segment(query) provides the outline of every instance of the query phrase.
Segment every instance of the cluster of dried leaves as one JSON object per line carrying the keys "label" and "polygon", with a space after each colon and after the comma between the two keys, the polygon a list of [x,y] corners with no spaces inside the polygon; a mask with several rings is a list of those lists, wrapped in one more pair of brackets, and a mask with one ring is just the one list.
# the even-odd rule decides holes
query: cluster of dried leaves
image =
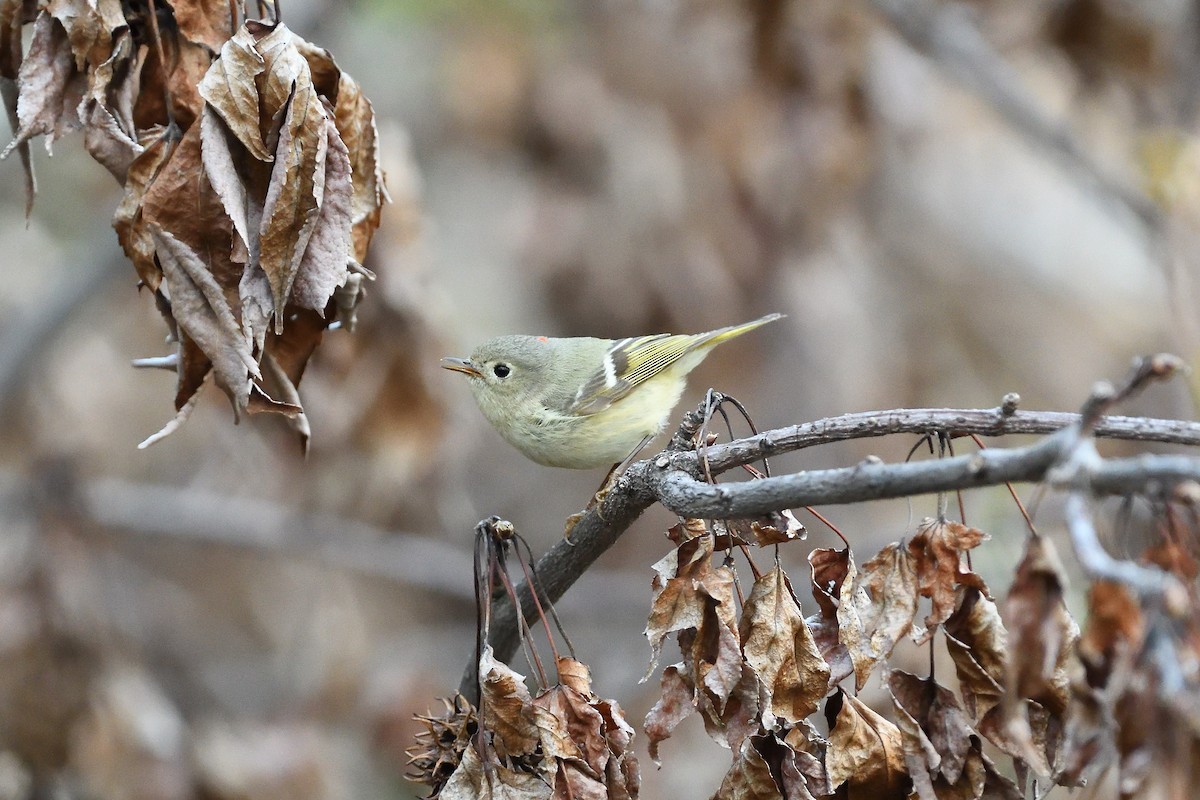
{"label": "cluster of dried leaves", "polygon": [[[683,719],[698,711],[710,735],[735,756],[716,798],[922,798],[1022,798],[1031,775],[1043,785],[1082,786],[1115,767],[1122,796],[1187,797],[1200,768],[1194,756],[1200,737],[1197,631],[1194,616],[1138,601],[1123,585],[1098,581],[1091,589],[1089,627],[1082,637],[1065,604],[1063,571],[1048,539],[1032,534],[1001,612],[981,578],[971,570],[968,556],[988,535],[955,521],[926,519],[908,541],[889,544],[860,567],[849,550],[816,549],[810,555],[810,590],[818,610],[807,617],[781,565],[758,575],[744,600],[729,558],[714,567],[714,535],[695,519],[672,530],[679,545],[655,566],[655,598],[646,631],[656,662],[665,638],[674,632],[684,660],[663,669],[660,700],[644,721],[652,755]],[[937,681],[887,667],[893,649],[904,636],[931,647],[939,627],[957,674],[958,694]],[[1197,562],[1177,545],[1154,548],[1145,558],[1193,587],[1189,607],[1196,608]],[[890,721],[838,686],[852,675],[858,691],[877,670],[893,701]],[[1002,773],[985,751],[985,743],[1013,759],[1016,782]],[[822,706],[829,735],[822,736],[811,718]],[[920,598],[928,598],[930,613],[918,624]]]}
{"label": "cluster of dried leaves", "polygon": [[[546,670],[533,648],[532,633],[524,628],[521,636],[537,672],[540,691],[534,697],[526,686],[525,678],[497,659],[491,646],[486,644],[492,590],[502,582],[514,603],[518,600],[506,570],[508,544],[516,535],[510,523],[495,518],[482,522],[477,530],[477,568],[481,551],[487,550],[487,573],[476,576],[483,604],[480,615],[478,673],[479,711],[460,695],[447,702],[442,714],[416,717],[424,727],[410,753],[408,779],[431,786],[430,798],[442,800],[482,800],[508,798],[571,800],[637,800],[640,788],[639,765],[631,747],[634,731],[617,702],[600,698],[592,691],[589,667],[571,656],[559,655],[544,612],[541,616],[555,658],[556,684],[547,686]],[[534,577],[527,563],[521,561],[526,577]]]}
{"label": "cluster of dried leaves", "polygon": [[[790,513],[752,522],[685,520],[667,532],[675,547],[653,567],[653,600],[645,632],[653,654],[646,678],[654,673],[667,638],[673,635],[683,659],[662,669],[660,697],[644,721],[651,759],[684,719],[698,713],[710,737],[732,752],[732,763],[713,800],[811,800],[828,797],[880,800],[1019,800],[1054,787],[1117,786],[1121,797],[1188,797],[1200,773],[1200,608],[1200,565],[1168,509],[1161,542],[1149,548],[1141,560],[1161,572],[1177,590],[1154,592],[1100,579],[1090,586],[1088,628],[1081,634],[1065,603],[1066,579],[1051,541],[1031,530],[1005,600],[998,604],[971,564],[971,553],[990,537],[979,529],[943,517],[924,519],[909,539],[888,544],[860,566],[850,548],[811,550],[809,588],[816,610],[807,615],[779,559],[764,572],[748,556],[751,541],[763,547],[804,540]],[[432,786],[438,798],[636,798],[638,765],[629,747],[633,734],[614,702],[595,699],[586,666],[572,658],[557,658],[559,684],[532,697],[523,679],[480,646],[481,713],[458,697],[441,716],[420,718],[428,729],[413,752],[414,778]],[[894,650],[904,638],[929,649],[931,675],[919,676],[891,665]],[[875,675],[891,703],[886,714],[870,707],[858,696]],[[948,686],[931,673],[939,641],[956,675]],[[754,581],[745,593],[734,568],[734,550],[746,553]],[[490,613],[485,603],[480,642],[485,641]],[[481,585],[480,597],[491,597],[498,584]],[[510,580],[501,578],[511,599],[517,596]]]}
{"label": "cluster of dried leaves", "polygon": [[[634,732],[615,701],[598,698],[592,691],[588,667],[568,656],[557,659],[559,682],[532,697],[521,676],[495,659],[489,647],[480,660],[482,733],[474,723],[475,711],[459,697],[443,717],[422,718],[428,726],[413,754],[412,764],[418,779],[431,784],[439,800],[481,800],[487,798],[570,798],[577,800],[637,799],[640,781],[636,757],[630,747]],[[456,731],[453,741],[445,733]]]}
{"label": "cluster of dried leaves", "polygon": [[[147,360],[177,372],[176,417],[143,447],[172,432],[186,419],[210,375],[229,397],[236,411],[283,413],[305,444],[310,432],[296,388],[325,330],[335,322],[351,328],[367,271],[361,267],[385,199],[372,106],[353,79],[340,70],[329,53],[297,36],[278,20],[233,22],[229,4],[182,0],[49,0],[0,1],[0,79],[15,137],[3,153],[18,152],[25,167],[28,204],[35,192],[28,140],[42,134],[49,148],[57,137],[82,129],[86,148],[126,189],[113,223],[123,248],[166,319],[176,350],[166,359]],[[29,53],[23,53],[21,31],[29,23],[33,29]]]}

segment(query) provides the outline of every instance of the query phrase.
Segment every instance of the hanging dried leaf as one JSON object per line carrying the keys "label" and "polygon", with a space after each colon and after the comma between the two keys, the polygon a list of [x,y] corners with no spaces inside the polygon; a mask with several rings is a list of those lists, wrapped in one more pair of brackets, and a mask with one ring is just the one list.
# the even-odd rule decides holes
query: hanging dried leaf
{"label": "hanging dried leaf", "polygon": [[197,254],[167,231],[152,223],[150,230],[170,294],[172,314],[182,330],[194,341],[212,362],[218,383],[230,397],[236,412],[244,411],[249,399],[251,377],[260,377],[259,369],[222,290]]}
{"label": "hanging dried leaf", "polygon": [[497,753],[502,757],[530,754],[541,740],[541,734],[532,704],[532,699],[524,683],[524,678],[496,659],[490,646],[486,646],[479,662],[481,694],[481,723],[486,731],[492,734]]}
{"label": "hanging dried leaf", "polygon": [[232,33],[231,29],[230,6],[227,0],[174,0],[171,4],[174,10],[175,20],[181,34],[191,42],[205,46],[214,53],[220,52],[224,43],[229,39]]}
{"label": "hanging dried leaf", "polygon": [[734,760],[719,789],[711,800],[784,800],[767,763],[755,747],[750,738],[746,738],[735,756]]}
{"label": "hanging dried leaf", "polygon": [[350,253],[351,205],[353,190],[348,153],[331,118],[324,121],[327,144],[326,164],[320,206],[313,231],[299,264],[291,292],[291,301],[298,307],[313,310],[323,314],[337,286],[344,285],[349,276],[347,265]]}
{"label": "hanging dried leaf", "polygon": [[161,270],[154,257],[154,243],[144,219],[143,204],[147,190],[172,155],[175,143],[161,130],[156,135],[131,164],[126,177],[125,192],[114,216],[113,225],[123,250],[134,266],[143,284],[152,291],[157,291],[162,277]]}
{"label": "hanging dried leaf", "polygon": [[652,652],[650,664],[643,680],[653,673],[666,636],[673,632],[698,629],[704,620],[710,595],[702,589],[713,573],[710,560],[713,550],[711,536],[699,536],[683,542],[652,567],[655,573],[652,585],[655,594],[645,630]]}
{"label": "hanging dried leaf", "polygon": [[[906,672],[894,670],[888,673],[888,686],[891,693],[904,743],[904,759],[915,789],[922,800],[936,800],[947,795],[947,790],[965,781],[966,789],[971,789],[971,775],[964,774],[970,752],[972,731],[968,720],[951,692],[930,679],[923,679]],[[980,796],[969,791],[966,796],[976,797]],[[940,791],[935,791],[935,784],[939,784]]]}
{"label": "hanging dried leaf", "polygon": [[75,60],[76,69],[82,73],[88,64],[98,65],[108,60],[112,54],[114,33],[127,26],[120,0],[50,0],[47,6],[47,12],[58,21],[66,32]]}
{"label": "hanging dried leaf", "polygon": [[889,656],[897,641],[911,630],[916,611],[918,599],[918,576],[909,550],[897,542],[885,547],[857,573],[851,559],[848,564],[847,575],[842,585],[837,614],[840,639],[847,649],[853,662],[857,689],[862,688],[876,665]]}
{"label": "hanging dried leaf", "polygon": [[[211,109],[219,115],[232,134],[253,157],[264,162],[273,160],[274,156],[265,144],[260,124],[260,100],[258,88],[259,77],[266,69],[265,60],[258,50],[256,37],[245,27],[241,27],[236,34],[221,46],[219,58],[215,60],[198,85],[198,92]],[[265,116],[269,122],[272,116]]]}
{"label": "hanging dried leaf", "polygon": [[853,665],[849,652],[841,641],[837,613],[840,602],[842,584],[849,573],[851,558],[849,548],[838,550],[820,548],[812,551],[809,556],[811,575],[811,592],[818,605],[819,613],[809,616],[805,621],[822,658],[830,668],[829,689],[836,685],[853,672]]}
{"label": "hanging dried leaf", "polygon": [[459,765],[437,797],[441,800],[549,800],[553,793],[552,788],[540,775],[518,772],[498,764],[491,764],[485,769],[473,747],[468,747]]}
{"label": "hanging dried leaf", "polygon": [[1004,615],[1008,622],[1010,659],[1007,688],[1012,696],[1036,701],[1058,716],[1065,708],[1069,692],[1069,677],[1066,666],[1074,650],[1079,633],[1077,626],[1067,610],[1064,599],[1065,576],[1053,545],[1045,537],[1031,536],[1005,601]]}
{"label": "hanging dried leaf", "polygon": [[670,737],[675,728],[696,710],[694,685],[688,677],[683,663],[678,663],[664,668],[661,679],[659,699],[644,720],[643,727],[649,742],[648,750],[651,758],[656,764],[661,766],[658,748],[660,743]]}
{"label": "hanging dried leaf", "polygon": [[1112,581],[1097,580],[1089,588],[1089,609],[1086,632],[1079,639],[1078,653],[1087,671],[1088,684],[1095,687],[1105,686],[1116,661],[1123,658],[1132,658],[1142,649],[1145,635],[1145,624],[1140,607],[1126,586]]}
{"label": "hanging dried leaf", "polygon": [[947,648],[955,664],[965,705],[973,720],[977,722],[1001,702],[1007,671],[1007,633],[995,603],[975,589],[969,588],[964,592],[961,605],[945,623]]}
{"label": "hanging dried leaf", "polygon": [[[161,167],[145,194],[142,203],[142,217],[146,223],[153,223],[186,246],[200,258],[210,276],[227,293],[227,302],[232,307],[238,307],[236,288],[242,269],[232,261],[232,226],[220,200],[203,171],[201,145],[201,126],[193,126],[174,147],[165,165]],[[215,356],[206,350],[211,359]]]}
{"label": "hanging dried leaf", "polygon": [[709,691],[702,690],[697,693],[697,700],[706,731],[714,742],[735,752],[740,748],[742,740],[761,729],[759,700],[760,686],[758,678],[750,667],[743,662],[741,666],[741,677],[728,697],[721,701]]}
{"label": "hanging dried leaf", "polygon": [[745,661],[758,677],[760,684],[762,719],[765,729],[774,728],[776,717],[789,724],[796,724],[814,712],[827,691],[830,669],[823,659],[806,625],[796,598],[780,564],[776,563],[774,568],[756,580],[744,605],[740,629]]}
{"label": "hanging dried leaf", "polygon": [[[830,780],[826,764],[827,741],[821,737],[808,721],[786,733],[784,741],[792,756],[782,760],[781,771],[784,776],[784,783],[788,790],[802,798],[804,794],[799,791],[799,782],[790,780],[793,769],[797,775],[803,779],[807,792],[814,797],[822,797],[833,794],[835,788]],[[790,794],[788,800],[793,800]]]}
{"label": "hanging dried leaf", "polygon": [[354,192],[352,207],[352,241],[355,260],[361,263],[365,261],[367,250],[374,232],[378,228],[383,203],[388,200],[379,160],[378,132],[372,104],[350,76],[342,72],[339,79],[338,93],[334,113],[339,133],[349,152]]}
{"label": "hanging dried leaf", "polygon": [[1030,536],[1005,604],[1005,616],[1008,620],[1010,658],[1003,703],[998,710],[1004,722],[981,723],[980,731],[1005,752],[1023,759],[1039,774],[1048,775],[1053,771],[1052,755],[1057,749],[1068,699],[1070,680],[1068,665],[1074,653],[1078,629],[1066,608],[1063,597],[1065,581],[1058,558],[1051,543],[1042,536]]}
{"label": "hanging dried leaf", "polygon": [[916,533],[907,546],[918,575],[920,596],[932,598],[932,609],[925,621],[925,629],[913,636],[917,644],[923,644],[932,636],[937,626],[944,622],[954,612],[960,587],[970,587],[987,595],[987,589],[981,578],[968,568],[966,553],[990,537],[985,533],[957,522],[941,519],[926,518],[918,527]]}
{"label": "hanging dried leaf", "polygon": [[911,785],[905,766],[903,740],[898,728],[852,696],[839,690],[827,701],[826,714],[831,726],[826,761],[829,779],[834,787],[844,787],[848,800],[884,800],[907,798]]}
{"label": "hanging dried leaf", "polygon": [[54,140],[82,127],[77,111],[86,86],[85,76],[75,69],[75,61],[66,32],[60,23],[43,10],[36,19],[30,49],[21,64],[17,79],[20,89],[17,110],[19,126],[12,140],[0,154],[0,158],[4,158],[19,145],[38,135],[45,135],[48,152]]}

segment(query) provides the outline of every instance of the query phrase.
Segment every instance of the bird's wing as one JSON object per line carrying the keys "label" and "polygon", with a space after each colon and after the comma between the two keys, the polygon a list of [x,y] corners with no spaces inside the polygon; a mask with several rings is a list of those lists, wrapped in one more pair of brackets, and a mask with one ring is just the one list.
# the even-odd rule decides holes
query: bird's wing
{"label": "bird's wing", "polygon": [[579,415],[590,415],[602,411],[624,397],[636,387],[665,370],[706,339],[705,335],[681,335],[660,334],[619,340],[606,351],[601,367],[580,388],[567,412]]}

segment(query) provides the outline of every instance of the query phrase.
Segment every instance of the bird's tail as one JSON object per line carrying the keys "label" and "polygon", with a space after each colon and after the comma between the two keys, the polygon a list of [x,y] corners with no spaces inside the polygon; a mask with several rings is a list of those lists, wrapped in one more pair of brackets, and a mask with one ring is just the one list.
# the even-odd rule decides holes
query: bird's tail
{"label": "bird's tail", "polygon": [[786,316],[780,313],[772,313],[752,321],[722,328],[703,334],[695,344],[694,348],[710,348]]}

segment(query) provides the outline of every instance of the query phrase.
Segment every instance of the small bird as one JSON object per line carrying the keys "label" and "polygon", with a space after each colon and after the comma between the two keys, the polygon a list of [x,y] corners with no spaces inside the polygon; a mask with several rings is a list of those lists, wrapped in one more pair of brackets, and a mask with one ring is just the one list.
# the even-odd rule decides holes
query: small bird
{"label": "small bird", "polygon": [[615,340],[585,337],[557,338],[517,335],[492,338],[477,348],[469,359],[443,358],[441,367],[467,375],[477,404],[490,423],[511,444],[534,461],[547,466],[582,469],[610,466],[627,459],[663,430],[686,385],[686,377],[715,346],[784,316],[772,313],[753,321],[700,334],[683,335],[661,334]]}

